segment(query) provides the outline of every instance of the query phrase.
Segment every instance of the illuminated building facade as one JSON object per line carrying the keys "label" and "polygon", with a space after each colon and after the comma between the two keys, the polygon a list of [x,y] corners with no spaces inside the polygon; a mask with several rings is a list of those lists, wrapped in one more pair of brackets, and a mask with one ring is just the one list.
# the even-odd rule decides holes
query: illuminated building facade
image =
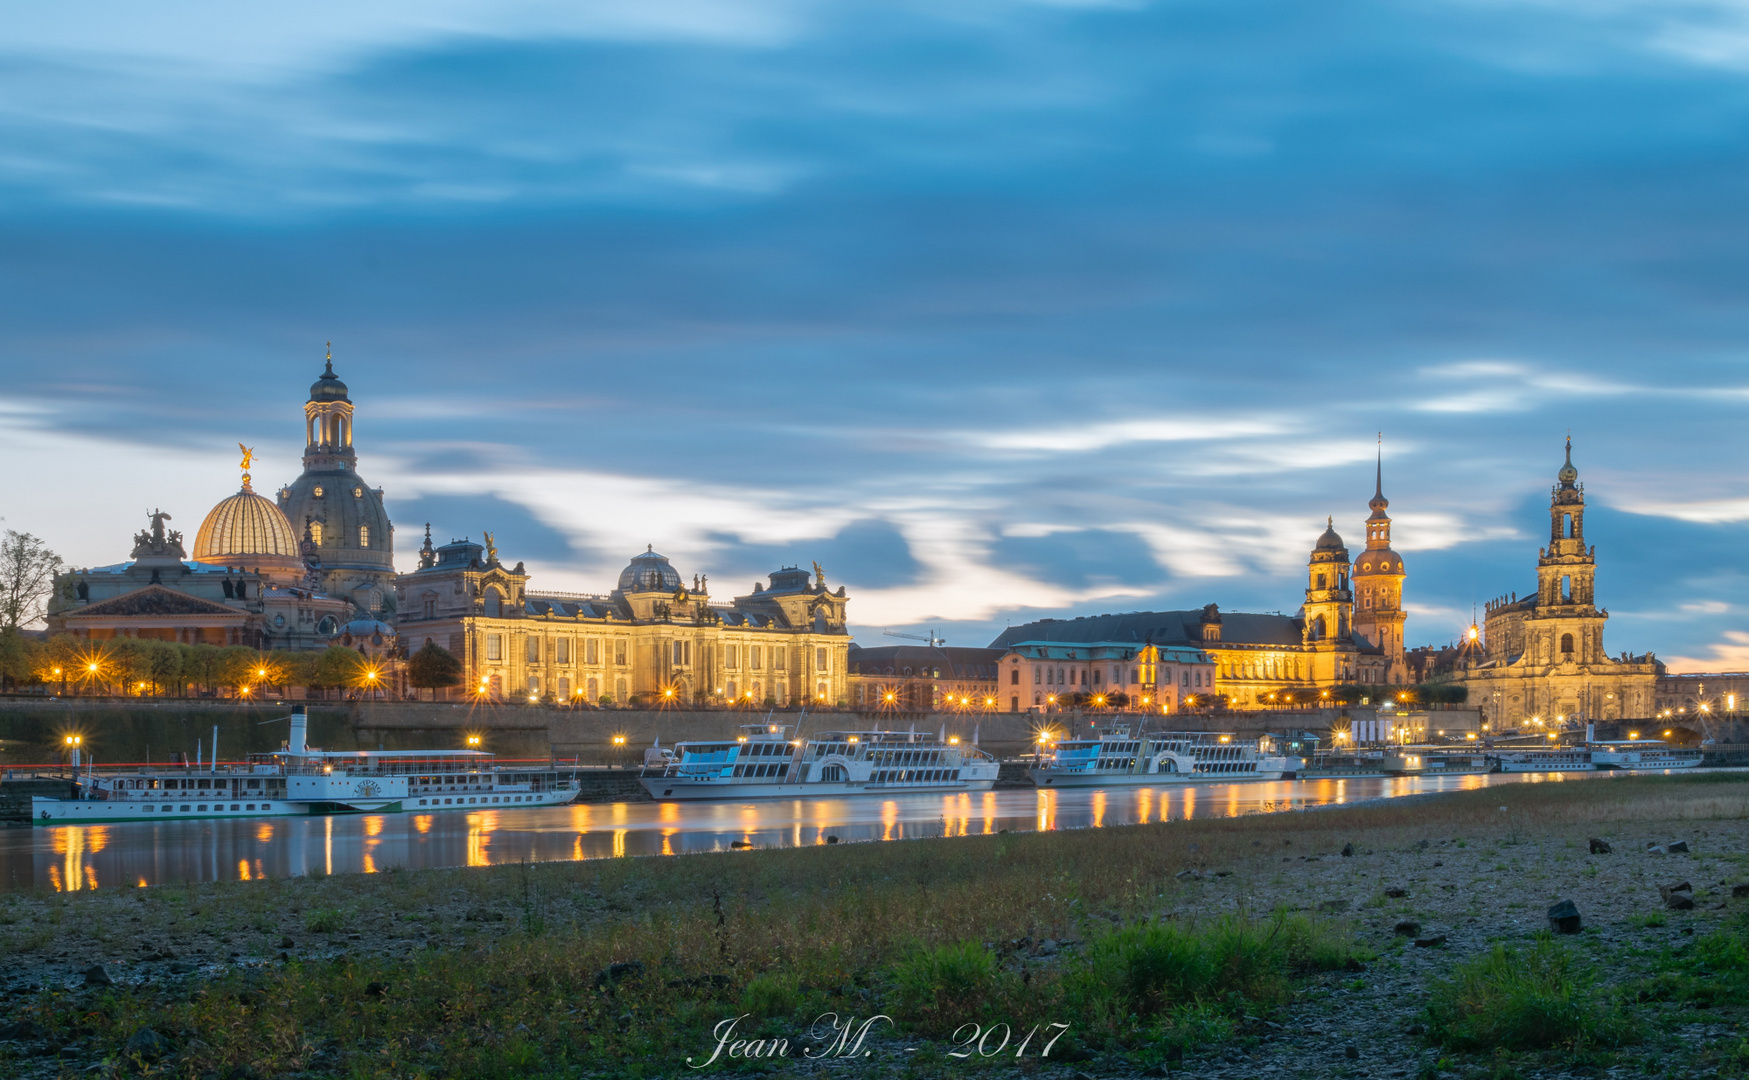
{"label": "illuminated building facade", "polygon": [[1515,594],[1492,601],[1486,607],[1480,659],[1469,659],[1451,674],[1469,686],[1469,704],[1479,707],[1494,730],[1532,726],[1552,727],[1583,720],[1610,720],[1651,716],[1660,666],[1652,654],[1609,656],[1604,649],[1603,632],[1609,613],[1595,604],[1596,552],[1584,537],[1585,493],[1571,460],[1571,439],[1551,493],[1549,542],[1539,553],[1537,592],[1521,599]]}
{"label": "illuminated building facade", "polygon": [[633,557],[609,594],[577,594],[531,590],[523,563],[505,568],[489,535],[483,545],[462,539],[436,548],[427,534],[418,569],[396,579],[398,628],[408,656],[433,642],[463,662],[466,694],[497,700],[572,701],[614,704],[740,703],[752,706],[847,703],[849,693],[845,590],[828,591],[821,573],[785,567],[727,604],[712,603],[705,577],[695,576],[689,588],[667,558],[650,550]]}
{"label": "illuminated building facade", "polygon": [[850,704],[864,710],[922,711],[975,709],[986,710],[997,707],[998,669],[1005,651],[999,649],[937,646],[893,646],[865,648],[852,645],[849,652]]}

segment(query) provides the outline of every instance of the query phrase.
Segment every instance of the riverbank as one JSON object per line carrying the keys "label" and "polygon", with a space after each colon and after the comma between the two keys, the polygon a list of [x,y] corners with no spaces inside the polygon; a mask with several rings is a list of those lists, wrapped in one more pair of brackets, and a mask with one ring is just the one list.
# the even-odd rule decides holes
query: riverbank
{"label": "riverbank", "polygon": [[[875,1076],[980,1074],[1013,1055],[1027,1029],[1064,1034],[1043,1059],[1037,1034],[1018,1064],[1035,1076],[1579,1076],[1619,1067],[1694,1075],[1749,1065],[1736,1025],[1749,1017],[1745,996],[1707,992],[1749,978],[1738,884],[1749,880],[1749,780],[1731,774],[1523,784],[1428,799],[1279,815],[1075,831],[686,856],[0,897],[0,1035],[0,1073],[67,1077],[133,1055],[174,1076],[683,1076],[712,1054],[716,1023],[745,1013],[738,1036],[788,1040],[788,1055],[730,1067]],[[1553,995],[1608,1023],[1559,1018],[1513,1033],[1476,1035],[1461,1006],[1493,986],[1483,972],[1455,997],[1439,989],[1499,944],[1518,950],[1507,972],[1549,970]],[[857,1059],[801,1060],[809,1022],[826,1012],[896,1018],[869,1030]],[[952,1058],[955,1026],[1019,1024],[1002,1054]],[[1573,900],[1584,929],[1537,945],[1551,903]],[[1687,881],[1693,908],[1668,908],[1658,888]],[[1648,854],[1646,844],[1684,840],[1687,852]],[[1611,854],[1591,854],[1589,839],[1608,840]],[[1509,994],[1489,1015],[1523,1006]]]}

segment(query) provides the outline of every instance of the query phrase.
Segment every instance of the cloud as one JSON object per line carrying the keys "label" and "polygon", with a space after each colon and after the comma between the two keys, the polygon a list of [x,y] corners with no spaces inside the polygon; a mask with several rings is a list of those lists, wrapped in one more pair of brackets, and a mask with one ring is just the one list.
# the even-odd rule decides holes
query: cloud
{"label": "cloud", "polygon": [[1667,669],[1674,674],[1687,674],[1721,672],[1741,672],[1749,669],[1749,632],[1738,630],[1729,630],[1722,633],[1723,640],[1715,641],[1708,645],[1703,656],[1673,656],[1664,658]]}

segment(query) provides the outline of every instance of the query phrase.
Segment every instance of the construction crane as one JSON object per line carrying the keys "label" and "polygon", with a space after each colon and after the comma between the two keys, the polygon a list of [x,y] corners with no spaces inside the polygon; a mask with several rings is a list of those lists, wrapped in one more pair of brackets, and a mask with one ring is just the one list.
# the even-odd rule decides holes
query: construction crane
{"label": "construction crane", "polygon": [[945,646],[946,642],[945,638],[939,636],[932,630],[925,636],[889,631],[883,631],[884,636],[907,639],[925,642],[931,647],[938,647]]}

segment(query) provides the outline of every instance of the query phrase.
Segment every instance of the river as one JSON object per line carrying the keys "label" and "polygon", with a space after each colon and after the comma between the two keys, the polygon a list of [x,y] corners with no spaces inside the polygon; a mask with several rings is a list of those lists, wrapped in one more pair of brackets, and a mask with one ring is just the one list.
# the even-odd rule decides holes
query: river
{"label": "river", "polygon": [[851,842],[1082,828],[1296,810],[1408,795],[1473,789],[1502,784],[1624,775],[1617,773],[1570,774],[1501,773],[1454,776],[1372,777],[1109,789],[1008,789],[983,793],[702,803],[661,802],[585,804],[545,808],[253,819],[205,820],[0,829],[0,890],[73,890],[175,883],[426,868],[725,851],[736,841],[762,848],[825,844],[829,835]]}

